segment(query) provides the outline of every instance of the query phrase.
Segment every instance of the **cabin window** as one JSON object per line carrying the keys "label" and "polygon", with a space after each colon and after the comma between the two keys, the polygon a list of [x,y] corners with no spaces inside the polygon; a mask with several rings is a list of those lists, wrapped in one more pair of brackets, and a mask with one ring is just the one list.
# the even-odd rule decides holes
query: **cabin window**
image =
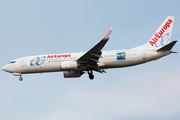
{"label": "cabin window", "polygon": [[12,64],[16,62],[17,61],[11,61],[10,63]]}

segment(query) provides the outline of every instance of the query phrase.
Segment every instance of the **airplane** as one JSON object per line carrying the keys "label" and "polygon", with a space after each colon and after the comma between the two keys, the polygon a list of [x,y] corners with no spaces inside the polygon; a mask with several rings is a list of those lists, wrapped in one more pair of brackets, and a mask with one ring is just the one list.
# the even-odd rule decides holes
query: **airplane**
{"label": "airplane", "polygon": [[87,70],[90,80],[94,79],[93,71],[101,73],[106,73],[105,69],[118,68],[133,66],[155,60],[157,60],[162,57],[168,55],[172,53],[178,53],[171,51],[172,47],[176,44],[177,41],[170,42],[170,39],[174,21],[175,16],[168,16],[157,30],[150,39],[147,43],[137,47],[131,49],[115,50],[102,51],[102,49],[108,41],[110,37],[112,30],[112,26],[108,32],[103,39],[87,52],[72,53],[56,54],[39,55],[23,57],[13,60],[8,64],[3,67],[2,70],[11,73],[15,76],[20,76],[18,80],[23,81],[22,74],[38,73],[51,72],[57,72],[62,71],[64,75],[64,78],[72,78],[81,77]]}

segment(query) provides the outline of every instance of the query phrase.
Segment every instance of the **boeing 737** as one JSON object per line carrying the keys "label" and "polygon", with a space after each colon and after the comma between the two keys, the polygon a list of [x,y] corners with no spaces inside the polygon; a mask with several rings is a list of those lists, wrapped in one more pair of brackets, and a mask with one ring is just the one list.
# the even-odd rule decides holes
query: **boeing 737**
{"label": "boeing 737", "polygon": [[55,72],[62,71],[64,75],[64,78],[70,78],[81,77],[87,70],[90,80],[94,79],[93,71],[101,73],[106,73],[104,69],[116,68],[120,68],[125,67],[132,66],[148,62],[154,60],[156,60],[171,53],[176,53],[171,50],[177,41],[170,42],[170,39],[174,22],[174,16],[168,16],[146,44],[130,49],[102,51],[102,49],[110,38],[110,35],[112,31],[112,26],[104,38],[92,48],[87,52],[72,53],[56,54],[39,55],[33,56],[29,56],[20,58],[13,60],[2,68],[5,71],[11,73],[16,76],[20,76],[18,80],[23,81],[22,74],[36,73],[51,72]]}

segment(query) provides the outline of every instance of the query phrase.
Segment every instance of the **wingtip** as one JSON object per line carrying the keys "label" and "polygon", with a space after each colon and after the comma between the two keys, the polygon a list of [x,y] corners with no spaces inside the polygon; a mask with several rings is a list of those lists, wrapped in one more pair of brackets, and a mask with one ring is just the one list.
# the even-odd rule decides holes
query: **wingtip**
{"label": "wingtip", "polygon": [[113,28],[113,26],[111,26],[110,29],[111,31]]}
{"label": "wingtip", "polygon": [[110,38],[111,33],[113,28],[113,26],[111,26],[108,32],[105,37],[106,38]]}

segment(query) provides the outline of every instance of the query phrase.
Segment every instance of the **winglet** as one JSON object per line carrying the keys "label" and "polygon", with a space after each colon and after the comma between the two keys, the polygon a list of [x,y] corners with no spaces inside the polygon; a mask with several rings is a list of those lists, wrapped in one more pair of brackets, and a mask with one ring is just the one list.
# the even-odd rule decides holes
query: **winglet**
{"label": "winglet", "polygon": [[110,36],[113,28],[112,25],[105,37],[106,38],[110,38]]}

